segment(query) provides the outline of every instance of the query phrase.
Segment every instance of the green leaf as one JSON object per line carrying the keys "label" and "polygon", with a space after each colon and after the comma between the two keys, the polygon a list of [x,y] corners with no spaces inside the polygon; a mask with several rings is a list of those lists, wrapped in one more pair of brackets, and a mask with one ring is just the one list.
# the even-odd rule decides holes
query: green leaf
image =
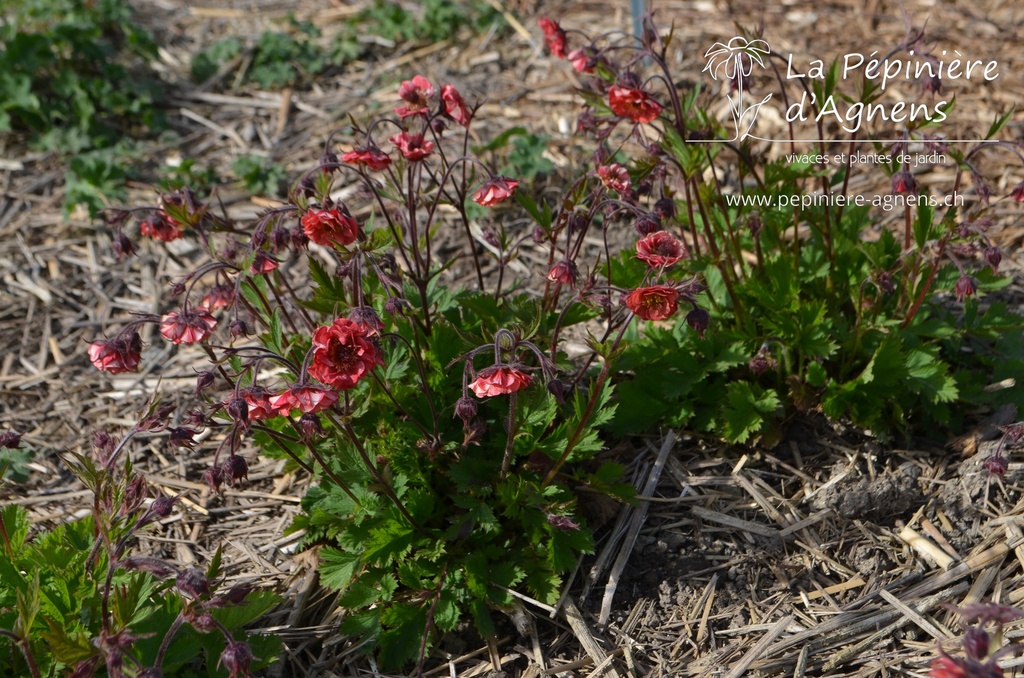
{"label": "green leaf", "polygon": [[745,442],[760,430],[767,417],[776,413],[781,406],[781,402],[776,392],[772,389],[762,389],[759,385],[738,381],[728,384],[726,391],[726,404],[722,414],[721,433],[730,442]]}
{"label": "green leaf", "polygon": [[347,587],[361,566],[361,560],[358,555],[341,551],[335,548],[327,547],[322,550],[320,554],[321,561],[320,568],[321,580],[324,585],[332,589],[343,590]]}

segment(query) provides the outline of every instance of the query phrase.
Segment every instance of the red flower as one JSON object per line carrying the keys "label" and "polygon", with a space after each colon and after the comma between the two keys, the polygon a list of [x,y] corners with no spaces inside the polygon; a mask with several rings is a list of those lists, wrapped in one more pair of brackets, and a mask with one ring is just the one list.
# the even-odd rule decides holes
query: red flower
{"label": "red flower", "polygon": [[511,196],[520,182],[503,176],[493,176],[475,193],[472,199],[480,205],[488,207],[496,205],[502,202]]}
{"label": "red flower", "polygon": [[174,241],[183,235],[182,231],[177,227],[179,224],[168,216],[164,211],[160,210],[149,214],[139,225],[140,233],[157,239],[166,242]]}
{"label": "red flower", "polygon": [[141,358],[141,338],[137,331],[133,330],[125,334],[120,334],[110,339],[93,341],[89,344],[88,353],[92,364],[98,369],[115,374],[133,371],[138,368]]}
{"label": "red flower", "polygon": [[278,415],[276,409],[271,403],[271,392],[263,386],[255,385],[238,391],[248,406],[247,421],[257,421],[270,419]]}
{"label": "red flower", "polygon": [[424,139],[423,135],[414,135],[407,132],[403,132],[390,137],[390,140],[400,151],[404,157],[411,161],[420,161],[430,154],[434,147],[433,143]]}
{"label": "red flower", "polygon": [[930,678],[967,678],[966,668],[962,662],[951,657],[944,655],[932,661],[929,674]]}
{"label": "red flower", "polygon": [[601,165],[597,170],[599,176],[603,184],[608,188],[616,191],[620,193],[627,193],[631,187],[631,181],[627,169],[622,165],[618,163],[614,163],[610,165]]}
{"label": "red flower", "polygon": [[891,180],[892,192],[895,194],[916,194],[918,189],[918,184],[912,173],[906,170],[902,170],[893,174]]}
{"label": "red flower", "polygon": [[204,307],[198,307],[193,310],[169,313],[162,318],[161,325],[161,334],[167,339],[176,344],[190,344],[202,341],[209,337],[218,322]]}
{"label": "red flower", "polygon": [[218,284],[211,288],[202,299],[201,305],[208,310],[212,312],[232,306],[235,298],[235,289],[233,285],[229,284]]}
{"label": "red flower", "polygon": [[304,413],[316,413],[328,408],[338,401],[338,393],[325,387],[309,384],[302,385],[294,384],[283,392],[270,398],[269,403],[281,416],[287,416],[294,409],[298,409]]}
{"label": "red flower", "polygon": [[550,281],[568,285],[575,288],[578,275],[578,270],[575,264],[571,261],[567,259],[563,260],[555,264],[549,272],[546,278]]}
{"label": "red flower", "polygon": [[514,393],[531,385],[534,379],[531,375],[509,366],[494,366],[482,370],[474,381],[470,384],[470,388],[478,398],[482,398]]}
{"label": "red flower", "polygon": [[1021,182],[1014,188],[1010,195],[1013,200],[1018,203],[1024,202],[1024,182]]}
{"label": "red flower", "polygon": [[386,168],[390,165],[391,161],[390,157],[377,147],[361,147],[343,154],[341,160],[346,163],[358,165],[364,165],[373,171],[380,171]]}
{"label": "red flower", "polygon": [[384,363],[379,351],[375,345],[367,339],[366,327],[345,318],[337,318],[331,326],[317,328],[313,334],[313,352],[312,361],[308,369],[309,374],[318,380],[339,390],[348,390],[354,388],[358,382],[368,375],[373,368]]}
{"label": "red flower", "polygon": [[631,292],[625,299],[625,305],[640,318],[646,320],[664,320],[673,315],[677,309],[678,291],[670,287],[664,286],[653,286],[651,287],[639,288]]}
{"label": "red flower", "polygon": [[636,89],[615,85],[609,89],[609,104],[611,109],[615,114],[629,119],[637,123],[650,123],[659,116],[662,107],[644,91]]}
{"label": "red flower", "polygon": [[470,126],[472,115],[460,93],[456,90],[454,86],[447,84],[442,87],[441,96],[445,115],[466,128]]}
{"label": "red flower", "polygon": [[304,232],[312,242],[329,247],[333,245],[347,246],[354,242],[359,236],[359,227],[356,221],[348,214],[342,212],[336,208],[328,210],[310,208],[302,218],[301,222]]}
{"label": "red flower", "polygon": [[425,77],[416,74],[411,81],[403,81],[399,88],[399,96],[411,105],[395,108],[395,112],[402,118],[414,115],[426,115],[428,111],[428,101],[435,93],[433,86]]}
{"label": "red flower", "polygon": [[590,59],[587,55],[584,49],[580,48],[568,54],[568,59],[572,64],[575,70],[582,73],[593,73],[593,66]]}
{"label": "red flower", "polygon": [[554,21],[546,17],[542,17],[536,22],[544,34],[546,43],[552,54],[558,58],[566,58],[566,35],[564,30]]}
{"label": "red flower", "polygon": [[676,263],[685,257],[687,253],[684,243],[671,234],[665,231],[655,231],[641,238],[636,242],[637,257],[652,267],[662,267],[671,265]]}

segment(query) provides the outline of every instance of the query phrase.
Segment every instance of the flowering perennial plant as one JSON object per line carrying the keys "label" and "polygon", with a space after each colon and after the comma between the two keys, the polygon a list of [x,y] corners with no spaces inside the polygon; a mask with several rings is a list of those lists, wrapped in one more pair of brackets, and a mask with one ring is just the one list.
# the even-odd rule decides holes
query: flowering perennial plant
{"label": "flowering perennial plant", "polygon": [[[516,587],[549,604],[556,602],[580,553],[591,550],[591,535],[578,503],[578,487],[628,500],[633,488],[619,482],[622,465],[585,463],[605,447],[598,430],[614,416],[615,359],[637,322],[674,319],[679,303],[698,310],[704,284],[681,266],[688,252],[677,238],[659,230],[662,217],[641,201],[626,166],[602,159],[572,186],[555,212],[529,195],[529,178],[502,176],[466,151],[477,111],[455,87],[415,76],[398,87],[395,115],[346,131],[352,146],[336,147],[333,134],[316,163],[296,181],[287,201],[245,225],[216,214],[187,187],[164,196],[157,207],[109,213],[122,253],[136,249],[128,234],[134,219],[140,236],[161,239],[144,224],[166,216],[205,246],[210,259],[172,286],[176,305],[161,316],[138,315],[114,338],[96,340],[89,351],[96,367],[114,373],[134,370],[146,361],[138,326],[157,322],[164,339],[184,347],[197,343],[214,363],[196,381],[199,415],[169,436],[176,446],[217,445],[216,462],[201,475],[214,492],[247,482],[245,439],[315,477],[294,528],[304,530],[306,544],[320,544],[322,582],[340,591],[344,633],[372,640],[387,665],[426,660],[438,636],[470,618],[483,636],[495,634],[493,615],[511,604]],[[636,232],[624,227],[628,252],[641,257],[645,272],[634,281],[620,275],[609,253],[617,221],[648,218],[650,237],[636,244]],[[570,362],[562,346],[567,329],[583,322],[593,335],[589,354]],[[515,261],[526,247],[550,262],[543,275],[522,279]],[[502,226],[504,211],[519,206],[537,222],[522,233]],[[229,644],[220,665],[244,667],[250,654]],[[474,282],[465,289],[451,288],[452,268]],[[336,197],[341,186],[357,186],[351,206]],[[516,291],[531,282],[541,292],[533,298]],[[302,259],[309,267],[283,266]]]}

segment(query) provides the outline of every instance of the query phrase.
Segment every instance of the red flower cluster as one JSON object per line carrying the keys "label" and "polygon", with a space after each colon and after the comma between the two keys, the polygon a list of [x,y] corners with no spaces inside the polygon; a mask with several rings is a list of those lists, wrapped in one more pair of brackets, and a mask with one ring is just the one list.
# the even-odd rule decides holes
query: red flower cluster
{"label": "red flower cluster", "polygon": [[597,172],[603,184],[608,188],[616,191],[620,193],[628,193],[631,188],[631,180],[626,167],[618,163],[609,164],[598,167]]}
{"label": "red flower cluster", "polygon": [[544,34],[547,46],[553,55],[558,58],[566,58],[566,46],[567,40],[565,31],[554,21],[546,17],[542,17],[536,22]]}
{"label": "red flower cluster", "polygon": [[407,132],[402,132],[393,136],[389,139],[399,150],[405,158],[411,161],[420,161],[430,154],[434,147],[433,143],[424,139],[423,135],[419,134],[414,135]]}
{"label": "red flower cluster", "polygon": [[471,111],[467,107],[463,98],[453,85],[448,84],[443,86],[441,92],[444,113],[458,124],[466,128],[470,126],[472,115]]}
{"label": "red flower cluster", "polygon": [[378,348],[367,338],[366,327],[345,318],[337,318],[331,326],[317,328],[313,334],[313,357],[307,372],[314,378],[339,390],[348,390],[354,388],[358,382],[368,375],[373,368],[384,363]]}
{"label": "red flower cluster", "polygon": [[359,227],[356,221],[348,214],[336,208],[326,210],[322,209],[310,208],[302,218],[301,222],[304,232],[313,243],[328,247],[335,245],[346,246],[354,242],[359,237]]}
{"label": "red flower cluster", "polygon": [[235,289],[233,285],[229,284],[218,284],[211,288],[204,296],[201,303],[202,306],[211,312],[232,306],[235,299]]}
{"label": "red flower cluster", "polygon": [[399,96],[410,105],[393,109],[402,118],[417,115],[427,115],[428,111],[429,99],[433,97],[435,93],[434,87],[426,78],[420,75],[415,75],[411,81],[403,81],[399,88]]}
{"label": "red flower cluster", "polygon": [[248,421],[259,421],[274,418],[277,414],[276,409],[271,403],[272,396],[270,391],[262,386],[255,385],[244,389],[240,390],[239,394],[244,400],[248,408],[247,413]]}
{"label": "red flower cluster", "polygon": [[209,337],[218,322],[209,311],[201,306],[194,309],[168,313],[161,320],[161,334],[170,341],[176,344],[190,344],[202,341]]}
{"label": "red flower cluster", "polygon": [[668,286],[652,286],[637,289],[631,292],[625,299],[625,305],[642,320],[664,320],[672,316],[677,310],[678,291]]}
{"label": "red flower cluster", "polygon": [[475,193],[472,199],[480,205],[488,207],[496,205],[502,202],[511,196],[520,182],[519,181],[500,176],[493,176]]}
{"label": "red flower cluster", "polygon": [[489,367],[481,371],[473,382],[469,386],[478,398],[482,398],[514,393],[531,385],[533,381],[532,376],[511,366],[502,365]]}
{"label": "red flower cluster", "polygon": [[659,116],[662,108],[652,97],[642,90],[615,85],[609,89],[609,106],[616,115],[627,118],[636,123],[650,123]]}
{"label": "red flower cluster", "polygon": [[98,369],[115,374],[133,371],[137,369],[140,363],[142,343],[139,333],[131,329],[131,332],[120,334],[110,339],[93,341],[89,344],[88,353],[92,364]]}
{"label": "red flower cluster", "polygon": [[342,155],[341,161],[355,165],[362,165],[367,167],[372,171],[380,171],[387,168],[391,162],[391,158],[379,148],[372,146],[357,148]]}
{"label": "red flower cluster", "polygon": [[687,255],[685,244],[671,234],[665,231],[656,231],[641,238],[636,242],[637,257],[652,267],[665,267],[676,263]]}

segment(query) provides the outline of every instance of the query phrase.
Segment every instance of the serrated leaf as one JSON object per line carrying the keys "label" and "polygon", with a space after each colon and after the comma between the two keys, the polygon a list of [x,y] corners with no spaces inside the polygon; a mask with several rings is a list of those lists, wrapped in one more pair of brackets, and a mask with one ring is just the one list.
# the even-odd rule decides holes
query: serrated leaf
{"label": "serrated leaf", "polygon": [[335,548],[323,548],[320,554],[321,562],[319,569],[322,583],[327,587],[338,590],[343,590],[347,587],[361,567],[361,560],[358,555],[341,551]]}

